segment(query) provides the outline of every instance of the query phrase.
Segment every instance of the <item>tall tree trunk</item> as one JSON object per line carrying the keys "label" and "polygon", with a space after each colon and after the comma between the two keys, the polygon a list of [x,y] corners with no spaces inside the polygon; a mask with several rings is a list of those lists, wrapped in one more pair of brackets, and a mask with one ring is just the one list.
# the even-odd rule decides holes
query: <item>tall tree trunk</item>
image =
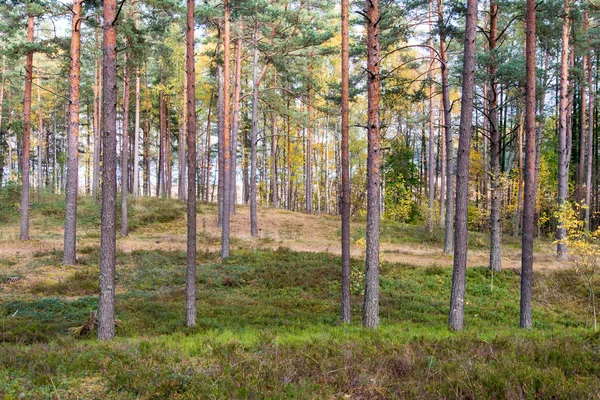
{"label": "tall tree trunk", "polygon": [[196,122],[195,99],[194,24],[194,12],[195,4],[194,0],[187,0],[187,19],[186,42],[186,79],[187,83],[186,87],[187,131],[187,159],[188,163],[187,174],[187,256],[186,281],[186,320],[187,326],[194,326],[196,323],[196,181]]}
{"label": "tall tree trunk", "polygon": [[256,151],[258,128],[258,111],[259,89],[258,64],[258,22],[255,22],[254,31],[254,45],[253,68],[253,88],[252,111],[251,141],[250,168],[250,226],[251,236],[258,236],[257,211],[256,198],[257,194],[256,181]]}
{"label": "tall tree trunk", "polygon": [[[184,69],[183,84],[183,100],[182,105],[181,120],[178,139],[178,199],[181,201],[185,201],[186,197],[186,185],[185,181],[186,177],[186,145],[187,115],[187,93],[188,77],[186,72],[187,64]],[[184,58],[187,63],[187,54],[188,48],[186,44],[184,52]]]}
{"label": "tall tree trunk", "polygon": [[235,62],[233,104],[232,106],[233,110],[231,132],[231,184],[231,212],[235,214],[235,206],[237,198],[237,157],[238,139],[239,123],[241,80],[242,52],[242,39],[238,38],[236,41],[235,52]]}
{"label": "tall tree trunk", "polygon": [[165,161],[164,163],[165,155],[165,141],[166,121],[164,99],[164,95],[161,89],[159,96],[159,156],[157,172],[157,182],[156,193],[157,197],[165,195],[165,190],[166,186],[164,177],[165,177],[164,169]]}
{"label": "tall tree trunk", "polygon": [[[594,128],[594,122],[593,120],[595,95],[593,89],[593,74],[592,61],[590,56],[588,56],[587,71],[588,85],[590,92],[588,102],[588,130],[587,153],[587,165],[585,191],[585,213],[584,218],[586,231],[590,229],[591,190],[592,180],[593,150]],[[587,20],[587,13],[586,11],[585,19]],[[582,108],[586,105],[582,103]]]}
{"label": "tall tree trunk", "polygon": [[429,67],[428,71],[429,89],[428,93],[429,97],[429,130],[428,153],[428,217],[427,228],[429,232],[433,232],[434,222],[435,170],[434,157],[434,137],[435,131],[434,126],[435,120],[433,104],[434,103],[433,76],[434,63],[435,61],[433,47],[433,17],[432,13],[433,9],[433,0],[430,0],[429,7],[429,54]]}
{"label": "tall tree trunk", "polygon": [[[567,207],[568,185],[568,171],[567,126],[569,122],[567,119],[568,95],[568,77],[569,39],[571,27],[570,26],[570,0],[565,0],[562,33],[561,63],[560,70],[560,92],[559,115],[558,156],[558,203],[560,208]],[[557,255],[560,259],[566,257],[567,249],[564,240],[566,236],[566,230],[564,226],[564,219],[560,216],[558,224],[556,236],[558,241],[557,248]]]}
{"label": "tall tree trunk", "polygon": [[[2,55],[2,68],[0,86],[0,132],[2,128],[3,117],[3,113],[4,97],[5,89],[6,67],[6,62],[5,55]],[[9,174],[9,178],[10,180],[10,176]]]}
{"label": "tall tree trunk", "polygon": [[380,94],[380,25],[379,6],[378,1],[367,0],[366,5],[367,29],[367,62],[368,130],[367,195],[366,259],[365,285],[363,325],[369,328],[377,328],[379,323],[379,237],[381,192],[380,185],[381,143],[380,132],[381,128],[379,112]]}
{"label": "tall tree trunk", "polygon": [[[23,111],[23,147],[21,160],[22,178],[21,210],[20,215],[20,240],[29,240],[29,187],[30,179],[29,175],[30,167],[30,147],[31,125],[31,108],[32,84],[33,62],[33,50],[29,50],[26,57],[25,74],[24,108]],[[27,39],[29,43],[33,43],[34,39],[34,16],[30,14],[28,17],[27,32]]]}
{"label": "tall tree trunk", "polygon": [[[579,160],[577,172],[576,203],[580,204],[584,198],[585,187],[584,186],[586,179],[586,165],[585,161],[586,155],[586,137],[587,133],[586,124],[586,96],[586,78],[588,57],[585,54],[582,58],[582,70],[581,87],[580,125],[579,148]],[[584,30],[585,28],[585,20],[584,22]]]}
{"label": "tall tree trunk", "polygon": [[342,252],[341,256],[342,266],[341,274],[342,278],[341,321],[349,324],[351,316],[350,288],[350,206],[349,151],[349,21],[349,0],[342,0],[341,11],[341,47],[341,76],[342,80],[341,95],[341,201],[341,244]]}
{"label": "tall tree trunk", "polygon": [[204,201],[209,202],[210,182],[211,160],[211,148],[210,150],[211,142],[211,124],[212,108],[214,97],[214,93],[211,93],[208,116],[207,120],[206,135],[205,156],[203,159],[203,163],[206,162],[205,169],[205,176]]}
{"label": "tall tree trunk", "polygon": [[441,107],[440,119],[441,123],[440,132],[440,162],[441,166],[440,177],[440,225],[444,225],[445,211],[445,199],[446,179],[447,175],[446,168],[447,164],[446,137],[446,126],[445,122],[444,101],[442,97],[441,102]]}
{"label": "tall tree trunk", "polygon": [[522,213],[522,205],[523,183],[523,167],[522,163],[523,157],[523,125],[524,119],[520,109],[519,108],[518,115],[519,124],[518,133],[518,184],[517,205],[514,217],[513,236],[518,236],[520,225]]}
{"label": "tall tree trunk", "polygon": [[128,236],[128,199],[129,187],[128,189],[129,177],[129,110],[130,88],[130,78],[129,57],[128,53],[125,53],[124,62],[124,81],[123,104],[123,117],[121,163],[121,223],[120,232],[122,236]]}
{"label": "tall tree trunk", "polygon": [[117,85],[116,20],[116,0],[104,0],[103,45],[103,123],[103,139],[102,164],[103,168],[102,189],[102,211],[100,255],[100,291],[98,311],[98,339],[103,340],[113,339],[115,332],[115,275],[116,253],[116,193],[117,189],[116,174],[116,121]]}
{"label": "tall tree trunk", "polygon": [[78,177],[79,163],[78,154],[79,118],[80,96],[80,63],[81,25],[82,21],[81,16],[82,6],[83,0],[73,0],[72,14],[72,29],[70,51],[70,79],[69,102],[69,124],[68,128],[67,169],[66,202],[66,209],[64,233],[64,241],[63,264],[68,265],[75,265],[77,261],[76,256],[76,229],[77,211]]}
{"label": "tall tree trunk", "polygon": [[444,113],[445,144],[446,154],[446,173],[445,226],[444,253],[448,254],[452,253],[454,227],[454,185],[453,162],[453,157],[451,109],[448,76],[448,63],[446,49],[446,38],[444,22],[443,0],[438,0],[438,27],[440,38],[440,47],[442,91],[442,97]]}
{"label": "tall tree trunk", "polygon": [[164,171],[165,175],[164,179],[165,183],[165,190],[167,198],[171,199],[172,193],[172,175],[171,156],[172,152],[171,145],[171,111],[170,96],[166,98],[165,105],[166,130],[165,133],[165,145],[164,149],[165,158],[164,156],[165,164]]}
{"label": "tall tree trunk", "polygon": [[140,76],[139,67],[136,67],[135,74],[136,83],[135,84],[135,115],[134,128],[133,167],[133,194],[134,198],[139,197],[139,157],[140,127]]}
{"label": "tall tree trunk", "polygon": [[223,203],[222,211],[223,215],[222,219],[221,254],[222,258],[227,258],[230,254],[230,216],[231,208],[230,204],[231,200],[231,173],[230,112],[230,93],[229,89],[230,83],[230,5],[229,0],[224,0],[224,37],[223,66],[223,131]]}
{"label": "tall tree trunk", "polygon": [[43,185],[42,176],[42,164],[43,142],[43,118],[42,114],[41,91],[41,80],[40,76],[39,67],[37,69],[37,74],[36,78],[37,82],[37,105],[38,127],[38,135],[37,168],[37,177],[38,193],[40,192]]}
{"label": "tall tree trunk", "polygon": [[500,176],[500,163],[501,139],[498,121],[498,93],[496,52],[497,38],[497,25],[499,10],[498,3],[494,0],[490,1],[490,24],[489,47],[491,58],[489,67],[490,85],[490,89],[488,95],[488,114],[490,145],[490,184],[491,188],[490,215],[490,257],[489,266],[492,271],[497,272],[501,270],[501,195],[499,186]]}
{"label": "tall tree trunk", "polygon": [[[217,66],[218,94],[217,100],[218,108],[218,189],[217,197],[218,209],[218,227],[222,228],[223,206],[223,193],[224,189],[223,184],[224,182],[223,175],[224,165],[223,167],[224,151],[223,145],[224,123],[224,109],[223,104],[224,96],[223,85],[224,81],[223,74],[223,66],[219,63]],[[219,53],[222,45],[219,43],[218,51]],[[222,37],[219,32],[219,42]]]}
{"label": "tall tree trunk", "polygon": [[312,98],[312,87],[311,83],[312,77],[312,64],[309,63],[308,70],[309,68],[308,83],[307,115],[306,140],[306,157],[305,172],[306,176],[305,183],[305,209],[307,213],[313,213],[313,184],[312,161],[312,154],[313,150],[312,141],[312,115],[313,111]]}
{"label": "tall tree trunk", "polygon": [[473,109],[475,72],[476,35],[477,23],[477,0],[468,0],[464,44],[464,55],[462,81],[461,108],[461,113],[459,133],[459,144],[457,160],[456,205],[455,228],[454,260],[449,322],[450,330],[462,330],[464,322],[464,303],[466,282],[467,244],[468,229],[467,225],[468,209],[468,186]]}
{"label": "tall tree trunk", "polygon": [[145,128],[144,133],[144,145],[143,162],[145,171],[144,175],[145,185],[144,183],[145,196],[151,197],[151,178],[150,141],[150,133],[151,129],[150,120],[150,110],[151,104],[147,79],[147,71],[146,69],[145,80],[145,101],[144,105],[145,113],[145,119],[144,124]]}
{"label": "tall tree trunk", "polygon": [[[271,113],[271,177],[270,181],[271,199],[273,207],[276,208],[278,207],[277,180],[277,118],[274,109]],[[278,71],[274,70],[274,80],[273,85],[276,86],[277,84],[277,72]]]}
{"label": "tall tree trunk", "polygon": [[[98,202],[99,198],[100,174],[101,141],[102,136],[101,131],[101,126],[100,122],[101,116],[101,63],[99,60],[97,49],[95,47],[94,56],[95,67],[94,70],[94,120],[93,124],[94,134],[93,176],[92,193],[95,202]],[[95,42],[97,47],[99,43],[99,37],[97,29],[95,31]]]}
{"label": "tall tree trunk", "polygon": [[526,127],[524,193],[522,239],[521,299],[520,304],[520,327],[528,329],[532,327],[532,297],[533,263],[534,219],[536,194],[535,148],[536,144],[536,15],[536,0],[527,0],[526,27],[526,102],[525,119]]}

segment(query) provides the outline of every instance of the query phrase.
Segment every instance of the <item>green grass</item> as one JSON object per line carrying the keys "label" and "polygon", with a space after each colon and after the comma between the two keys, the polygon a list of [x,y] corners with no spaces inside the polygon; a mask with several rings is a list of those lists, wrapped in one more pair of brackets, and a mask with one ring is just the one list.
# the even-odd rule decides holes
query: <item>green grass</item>
{"label": "green grass", "polygon": [[[83,325],[92,310],[97,310],[99,247],[89,243],[79,249],[79,266],[71,268],[61,267],[62,251],[38,251],[25,263],[20,255],[0,258],[0,399],[59,399],[270,398],[344,398],[363,399],[394,398],[593,398],[600,390],[600,336],[586,325],[587,291],[583,277],[573,271],[536,271],[534,286],[534,329],[526,332],[518,328],[520,275],[510,269],[492,276],[485,268],[470,268],[467,273],[466,331],[454,334],[447,329],[452,269],[382,263],[380,281],[380,328],[375,332],[360,327],[364,270],[364,260],[352,259],[352,325],[339,324],[340,271],[338,257],[329,254],[296,252],[281,248],[273,251],[251,249],[236,241],[231,258],[223,260],[215,253],[199,253],[197,279],[197,326],[185,327],[185,253],[180,251],[142,250],[117,254],[117,339],[101,343],[93,337],[75,337],[68,329]],[[129,227],[140,235],[166,228],[184,230],[185,205],[176,200],[151,198],[131,201]],[[393,243],[428,243],[440,247],[444,239],[440,229],[430,234],[421,227],[382,220],[382,241]],[[64,197],[42,192],[32,205],[32,217],[37,227],[54,229],[64,222]],[[99,238],[100,208],[90,197],[79,198],[78,217],[82,237]],[[13,185],[0,190],[0,224],[18,223],[18,187]],[[485,248],[488,237],[479,233],[469,233],[470,248]],[[211,236],[200,222],[198,242],[217,245],[220,238]],[[199,210],[215,215],[215,204],[199,204]],[[365,236],[360,224],[354,224],[353,241]],[[504,245],[515,246],[519,243],[505,234]],[[13,276],[20,278],[18,283],[7,282]],[[297,234],[290,225],[290,236]]]}
{"label": "green grass", "polygon": [[[0,298],[0,398],[24,398],[193,398],[366,398],[590,398],[600,390],[600,336],[585,327],[586,290],[581,276],[572,271],[536,273],[533,331],[519,330],[519,274],[509,270],[496,274],[492,291],[490,271],[482,268],[469,268],[466,304],[466,331],[459,333],[449,332],[446,326],[452,269],[439,267],[420,268],[399,264],[381,264],[381,328],[373,332],[360,327],[361,306],[360,285],[353,293],[351,326],[338,324],[339,278],[339,258],[326,253],[301,253],[283,249],[272,251],[238,250],[224,262],[214,253],[198,254],[198,322],[195,328],[185,328],[185,253],[147,250],[118,255],[117,282],[117,339],[104,344],[92,337],[78,338],[69,333],[68,328],[84,324],[91,309],[97,308],[98,249],[90,248],[86,249],[85,262],[59,283],[41,283],[28,289],[27,293]],[[353,259],[353,271],[361,271],[363,262]],[[49,253],[35,259],[53,259],[57,254]]]}

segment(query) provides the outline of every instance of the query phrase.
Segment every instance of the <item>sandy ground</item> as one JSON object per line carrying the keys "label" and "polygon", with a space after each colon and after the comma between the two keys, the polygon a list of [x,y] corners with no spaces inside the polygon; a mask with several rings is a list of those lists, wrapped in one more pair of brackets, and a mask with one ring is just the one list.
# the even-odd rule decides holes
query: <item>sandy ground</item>
{"label": "sandy ground", "polygon": [[[341,251],[339,241],[340,219],[334,216],[298,213],[282,210],[258,209],[259,238],[251,237],[249,227],[249,210],[247,206],[237,206],[237,211],[231,218],[232,248],[251,248],[273,249],[285,247],[298,251],[329,252],[339,255]],[[61,249],[63,244],[62,227],[45,224],[34,219],[31,224],[31,240],[25,243],[18,240],[18,226],[3,227],[0,233],[0,274],[7,276],[15,273],[32,275],[32,280],[45,278],[59,279],[72,273],[70,267],[42,267],[22,269],[27,265],[31,265],[35,255]],[[186,222],[184,217],[174,222],[150,225],[133,232],[126,238],[119,237],[117,243],[118,249],[125,252],[137,250],[173,250],[186,251]],[[421,266],[452,266],[452,256],[443,254],[441,247],[424,244],[381,242],[381,260]],[[197,215],[198,251],[220,249],[220,230],[217,225],[216,206],[203,206],[204,213]],[[540,243],[534,257],[535,269],[553,269],[568,268],[573,265],[569,262],[556,260],[553,253],[554,246],[550,243]],[[513,247],[505,247],[502,254],[503,268],[520,269],[520,250]],[[78,250],[88,246],[99,247],[99,229],[79,231],[78,236]],[[468,266],[486,266],[489,257],[487,249],[469,250]],[[352,243],[352,256],[358,258],[363,257],[364,249]]]}

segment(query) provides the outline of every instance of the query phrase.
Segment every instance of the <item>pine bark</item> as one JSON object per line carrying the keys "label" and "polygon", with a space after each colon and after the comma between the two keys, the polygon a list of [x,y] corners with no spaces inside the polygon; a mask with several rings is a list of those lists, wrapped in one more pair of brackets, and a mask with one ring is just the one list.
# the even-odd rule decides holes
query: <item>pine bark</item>
{"label": "pine bark", "polygon": [[498,30],[497,32],[497,25],[499,9],[498,4],[495,0],[490,1],[490,23],[489,50],[491,55],[491,59],[489,67],[490,85],[488,105],[488,114],[490,145],[490,186],[491,190],[490,213],[490,258],[489,265],[491,270],[496,272],[501,270],[501,194],[499,186],[500,174],[500,156],[501,140],[498,122],[498,92],[497,73],[496,50]]}
{"label": "pine bark", "polygon": [[450,306],[449,325],[450,329],[459,331],[463,329],[464,321],[464,303],[466,283],[467,245],[468,229],[467,225],[468,209],[468,185],[472,128],[475,72],[476,39],[477,19],[477,0],[468,0],[464,43],[460,126],[459,131],[459,145],[457,159],[456,201],[454,257],[452,287]]}
{"label": "pine bark", "polygon": [[[565,207],[567,203],[568,189],[568,158],[567,129],[568,120],[567,116],[569,79],[568,78],[569,39],[571,27],[570,26],[570,0],[565,0],[562,32],[561,63],[560,68],[560,89],[559,112],[558,158],[558,202],[559,208]],[[559,220],[556,234],[557,242],[557,255],[560,259],[566,257],[567,249],[564,240],[566,236],[566,231],[563,218],[559,216]]]}
{"label": "pine bark", "polygon": [[435,175],[434,152],[434,137],[435,131],[434,126],[435,120],[433,103],[434,104],[433,76],[434,62],[435,61],[433,49],[433,1],[431,0],[429,6],[429,62],[428,76],[429,84],[429,97],[428,101],[429,105],[429,119],[428,162],[428,217],[427,228],[429,232],[432,232],[434,227],[434,209]]}
{"label": "pine bark", "polygon": [[368,148],[367,171],[367,216],[366,239],[366,260],[364,305],[363,326],[370,328],[377,328],[379,324],[379,237],[381,193],[380,165],[382,157],[381,149],[379,105],[380,101],[380,21],[378,1],[367,0],[366,5],[367,27],[367,87],[368,109]]}
{"label": "pine bark", "polygon": [[195,4],[194,0],[187,0],[186,60],[186,77],[187,83],[186,87],[187,93],[186,99],[187,125],[187,161],[188,165],[187,172],[187,256],[186,281],[186,320],[187,326],[194,326],[196,323],[196,123],[195,100],[195,74],[194,51],[194,12]]}
{"label": "pine bark", "polygon": [[442,98],[444,113],[444,126],[446,165],[445,215],[444,232],[444,253],[450,254],[453,248],[454,220],[454,200],[455,194],[453,164],[453,145],[451,125],[452,125],[451,114],[451,110],[448,75],[448,66],[446,36],[444,22],[443,0],[438,0],[438,27],[440,39],[440,46],[442,93]]}
{"label": "pine bark", "polygon": [[70,79],[69,102],[69,114],[67,160],[66,210],[64,233],[64,241],[63,264],[68,265],[75,265],[77,261],[76,256],[76,230],[78,186],[78,171],[79,167],[78,152],[79,120],[80,94],[80,71],[81,27],[82,20],[81,15],[83,0],[73,0],[72,13],[72,30],[70,50]]}
{"label": "pine bark", "polygon": [[[587,78],[588,80],[587,84],[590,91],[588,99],[588,128],[587,151],[586,172],[585,195],[585,209],[584,218],[586,231],[590,229],[591,198],[592,180],[593,152],[594,128],[594,123],[593,119],[594,111],[595,94],[593,88],[593,69],[591,57],[588,54],[587,73]],[[588,18],[587,11],[584,16],[586,23]],[[582,103],[582,108],[585,108],[585,104]]]}
{"label": "pine bark", "polygon": [[43,184],[42,176],[43,144],[44,139],[43,126],[42,105],[41,96],[41,80],[40,76],[39,67],[38,67],[36,72],[37,88],[37,105],[38,127],[38,140],[37,163],[37,183],[38,193],[41,191]]}
{"label": "pine bark", "polygon": [[[586,123],[586,110],[587,112],[586,101],[587,94],[586,78],[588,57],[585,54],[582,58],[582,75],[580,93],[581,98],[580,107],[580,124],[579,147],[579,160],[577,172],[576,203],[580,204],[584,199],[586,175],[586,138],[587,134]],[[584,22],[584,30],[585,28],[585,20]]]}
{"label": "pine bark", "polygon": [[307,113],[306,142],[306,152],[305,177],[306,175],[305,184],[305,209],[307,213],[313,213],[313,182],[312,159],[313,154],[312,143],[312,115],[313,111],[312,98],[312,87],[311,83],[312,77],[312,65],[309,63],[309,68],[307,102]]}
{"label": "pine bark", "polygon": [[120,230],[121,236],[128,236],[128,204],[129,182],[129,111],[130,89],[130,76],[129,57],[127,53],[125,53],[124,62],[124,80],[123,103],[123,118],[121,160],[121,225]]}
{"label": "pine bark", "polygon": [[159,156],[157,172],[157,182],[156,193],[157,197],[164,196],[166,191],[164,165],[165,167],[165,143],[166,121],[165,113],[164,96],[162,90],[159,94]]}
{"label": "pine bark", "polygon": [[[178,198],[181,202],[186,200],[186,143],[187,121],[187,87],[188,83],[187,68],[187,64],[184,68],[183,83],[183,99],[181,113],[181,119],[178,140]],[[188,48],[186,44],[184,52],[184,59],[187,63],[187,55]]]}
{"label": "pine bark", "polygon": [[218,209],[218,227],[222,229],[223,209],[223,193],[224,189],[223,185],[224,181],[223,176],[224,164],[223,166],[224,152],[223,144],[224,124],[224,111],[223,102],[224,98],[223,85],[223,66],[219,63],[217,66],[218,94],[217,98],[218,112],[218,189],[217,197]]}
{"label": "pine bark", "polygon": [[133,164],[133,194],[134,198],[139,197],[139,162],[140,128],[140,76],[139,67],[136,67],[135,74],[135,112],[134,129]]}
{"label": "pine bark", "polygon": [[[98,59],[97,51],[94,51],[94,119],[93,123],[94,135],[93,173],[92,195],[96,203],[99,199],[100,173],[101,141],[102,136],[100,123],[101,113],[101,89],[100,85],[101,75],[101,64]],[[95,30],[95,41],[97,45],[99,42],[98,32]]]}
{"label": "pine bark", "polygon": [[203,157],[203,164],[206,163],[205,166],[203,165],[205,183],[204,184],[204,201],[208,202],[209,198],[210,186],[211,158],[211,136],[212,132],[211,125],[212,107],[214,98],[214,93],[211,93],[208,116],[207,121],[206,134],[205,157]]}
{"label": "pine bark", "polygon": [[255,22],[254,31],[254,45],[253,68],[253,87],[252,110],[251,142],[250,167],[250,226],[251,236],[258,236],[257,209],[256,199],[257,195],[256,178],[256,165],[257,151],[256,146],[258,131],[258,111],[259,89],[258,62],[258,22]]}
{"label": "pine bark", "polygon": [[[271,177],[270,182],[271,198],[272,206],[276,209],[278,206],[278,196],[277,189],[278,191],[277,178],[277,119],[275,111],[271,111]],[[274,70],[274,86],[276,86],[277,78],[277,72],[278,71]]]}
{"label": "pine bark", "polygon": [[98,313],[98,339],[107,341],[115,336],[115,276],[116,254],[116,193],[117,189],[116,172],[116,115],[117,93],[117,54],[116,27],[116,0],[104,0],[103,45],[103,140],[102,163],[103,167],[102,186],[102,211],[100,257],[100,291]]}
{"label": "pine bark", "polygon": [[230,93],[229,89],[230,83],[230,5],[229,0],[224,0],[224,29],[223,74],[224,76],[223,83],[223,179],[222,233],[221,238],[221,254],[222,258],[227,258],[230,254],[230,239],[231,185],[231,169],[230,116]]}
{"label": "pine bark", "polygon": [[236,39],[235,54],[235,60],[234,85],[232,111],[231,140],[232,145],[231,146],[231,192],[230,190],[231,198],[231,212],[235,214],[235,206],[237,198],[237,161],[238,134],[239,128],[240,100],[241,84],[242,49],[243,44],[241,38]]}
{"label": "pine bark", "polygon": [[341,245],[342,251],[341,258],[342,264],[341,275],[342,281],[341,304],[341,321],[349,324],[351,317],[350,287],[350,206],[349,151],[349,21],[349,0],[342,0],[341,11],[341,47],[341,76],[342,80],[341,95],[341,211]]}
{"label": "pine bark", "polygon": [[520,327],[528,329],[532,328],[532,298],[533,264],[534,218],[536,194],[536,171],[535,167],[536,127],[536,0],[527,0],[526,5],[526,97],[525,123],[526,127],[524,193],[522,239],[521,297],[520,302]]}
{"label": "pine bark", "polygon": [[[25,74],[24,109],[23,110],[23,145],[21,161],[22,181],[21,206],[20,219],[20,240],[29,240],[29,200],[30,192],[29,188],[30,174],[30,147],[31,125],[31,107],[33,64],[33,50],[29,50],[26,57]],[[27,41],[32,44],[34,40],[34,16],[29,14],[27,25]]]}

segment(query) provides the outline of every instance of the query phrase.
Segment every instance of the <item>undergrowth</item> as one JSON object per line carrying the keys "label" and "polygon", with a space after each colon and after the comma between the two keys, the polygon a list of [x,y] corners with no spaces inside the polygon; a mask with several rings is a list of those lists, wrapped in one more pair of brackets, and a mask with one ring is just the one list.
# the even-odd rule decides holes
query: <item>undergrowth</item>
{"label": "undergrowth", "polygon": [[[492,289],[490,272],[483,268],[470,268],[467,273],[466,332],[452,333],[446,329],[452,269],[434,266],[423,268],[400,264],[381,264],[381,327],[377,332],[360,328],[362,301],[360,290],[353,290],[351,326],[339,325],[339,258],[327,253],[300,253],[281,248],[274,251],[237,250],[224,262],[216,253],[198,253],[197,327],[185,327],[185,253],[176,251],[137,251],[117,254],[117,340],[103,344],[92,337],[76,338],[67,329],[81,325],[97,306],[98,249],[90,248],[85,251],[85,264],[75,268],[66,279],[27,286],[24,294],[3,297],[0,306],[0,397],[8,398],[294,398],[483,398],[592,397],[600,388],[600,336],[585,328],[585,287],[575,271],[545,272],[536,273],[533,331],[523,331],[518,328],[519,275],[510,269],[495,275]],[[358,271],[364,263],[352,259],[352,269]],[[56,254],[38,254],[39,260],[56,258]]]}

